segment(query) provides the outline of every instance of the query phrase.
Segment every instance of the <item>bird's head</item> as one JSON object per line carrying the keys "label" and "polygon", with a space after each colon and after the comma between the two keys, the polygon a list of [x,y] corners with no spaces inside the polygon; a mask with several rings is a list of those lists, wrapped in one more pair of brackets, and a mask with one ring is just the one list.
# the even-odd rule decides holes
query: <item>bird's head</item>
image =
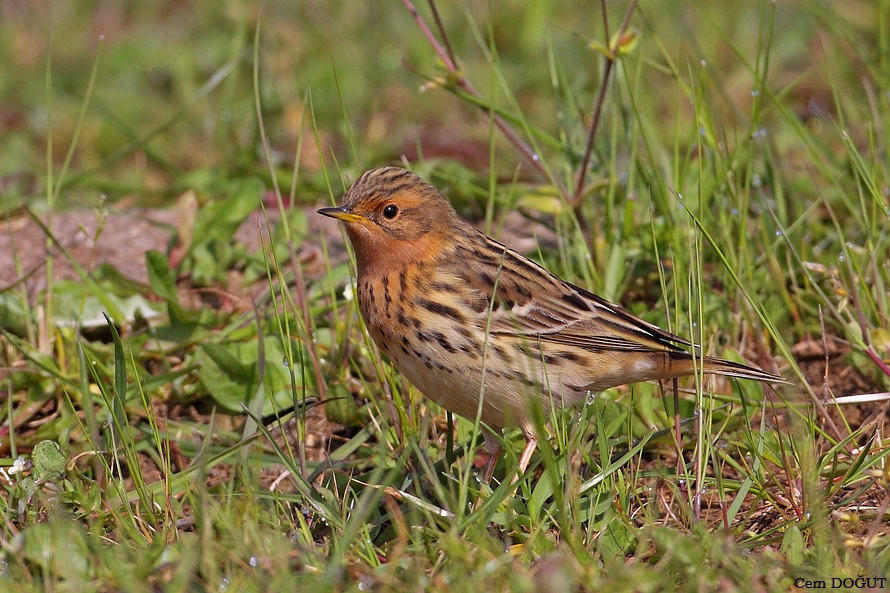
{"label": "bird's head", "polygon": [[342,221],[355,251],[360,274],[383,268],[392,269],[403,264],[422,261],[440,252],[454,226],[459,220],[454,210],[435,188],[413,173],[399,167],[387,167],[368,171],[355,181],[346,193],[340,206],[320,209],[318,213]]}

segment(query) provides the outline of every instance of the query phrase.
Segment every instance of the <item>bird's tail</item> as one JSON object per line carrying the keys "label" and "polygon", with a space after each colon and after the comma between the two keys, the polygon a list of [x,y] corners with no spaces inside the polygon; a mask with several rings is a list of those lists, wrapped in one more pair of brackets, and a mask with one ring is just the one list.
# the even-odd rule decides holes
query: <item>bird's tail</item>
{"label": "bird's tail", "polygon": [[702,372],[706,374],[712,374],[754,380],[771,383],[789,383],[785,379],[778,375],[761,370],[747,365],[709,356],[694,356],[687,352],[672,352],[670,356],[670,373],[674,376],[687,376]]}

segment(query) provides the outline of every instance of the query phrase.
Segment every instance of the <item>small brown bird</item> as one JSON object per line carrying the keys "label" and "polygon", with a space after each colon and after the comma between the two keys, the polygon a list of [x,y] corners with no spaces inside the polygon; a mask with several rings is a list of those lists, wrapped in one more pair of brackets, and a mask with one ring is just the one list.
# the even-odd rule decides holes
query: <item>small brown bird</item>
{"label": "small brown bird", "polygon": [[528,442],[520,458],[519,473],[524,472],[537,443],[531,419],[531,405],[542,405],[544,413],[584,402],[589,393],[629,383],[685,376],[700,372],[771,382],[784,382],[781,377],[761,370],[713,357],[695,356],[680,347],[691,343],[657,327],[590,292],[565,281],[462,221],[440,192],[413,173],[395,166],[367,171],[348,190],[340,207],[319,209],[319,213],[342,221],[357,258],[357,296],[359,307],[372,338],[400,372],[425,395],[448,411],[470,419],[481,417],[489,457],[482,475],[489,481],[501,449],[500,439],[491,432],[514,426],[522,428]]}

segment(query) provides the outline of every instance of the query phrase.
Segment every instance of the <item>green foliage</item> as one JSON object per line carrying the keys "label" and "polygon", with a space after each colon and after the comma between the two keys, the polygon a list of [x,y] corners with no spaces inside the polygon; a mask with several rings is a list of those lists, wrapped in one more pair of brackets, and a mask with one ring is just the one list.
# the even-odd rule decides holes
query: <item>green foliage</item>
{"label": "green foliage", "polygon": [[[35,15],[11,2],[0,7],[0,123],[0,257],[12,250],[10,282],[0,284],[0,588],[12,591],[514,590],[519,591],[789,591],[802,580],[885,576],[890,559],[883,498],[888,487],[880,395],[890,390],[890,230],[888,138],[890,127],[890,3],[605,3],[604,12],[585,3],[499,1],[491,3],[417,5],[427,35],[402,3],[198,3],[178,5],[50,3]],[[689,381],[675,399],[669,385],[637,385],[590,396],[588,404],[537,426],[541,444],[526,475],[514,476],[521,435],[508,432],[492,485],[475,479],[478,428],[460,418],[452,426],[381,358],[358,321],[345,247],[312,213],[365,169],[402,158],[449,197],[461,213],[560,274],[701,345],[706,354],[778,367],[795,385],[774,392],[757,384]],[[62,241],[53,216],[63,208],[92,207],[99,229],[77,239],[88,246],[109,232],[105,210],[132,204],[177,208],[169,244],[131,254],[146,270],[142,282],[82,255],[81,243]],[[31,224],[40,240],[25,246],[10,239],[19,225]],[[31,270],[20,262],[46,245],[53,254]],[[261,228],[253,245],[243,239],[247,228]]]}

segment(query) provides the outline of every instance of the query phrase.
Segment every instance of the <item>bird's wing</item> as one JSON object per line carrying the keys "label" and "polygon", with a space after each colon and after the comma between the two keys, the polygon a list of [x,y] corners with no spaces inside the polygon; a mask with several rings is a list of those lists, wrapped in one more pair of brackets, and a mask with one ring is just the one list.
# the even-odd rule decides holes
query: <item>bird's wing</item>
{"label": "bird's wing", "polygon": [[517,335],[538,341],[575,346],[591,350],[654,351],[679,351],[679,345],[691,345],[688,341],[643,320],[622,308],[590,292],[559,279],[537,264],[485,236],[486,241],[480,244],[473,258],[465,258],[466,264],[459,273],[476,299],[470,306],[476,311],[478,323],[484,323],[490,334]]}

